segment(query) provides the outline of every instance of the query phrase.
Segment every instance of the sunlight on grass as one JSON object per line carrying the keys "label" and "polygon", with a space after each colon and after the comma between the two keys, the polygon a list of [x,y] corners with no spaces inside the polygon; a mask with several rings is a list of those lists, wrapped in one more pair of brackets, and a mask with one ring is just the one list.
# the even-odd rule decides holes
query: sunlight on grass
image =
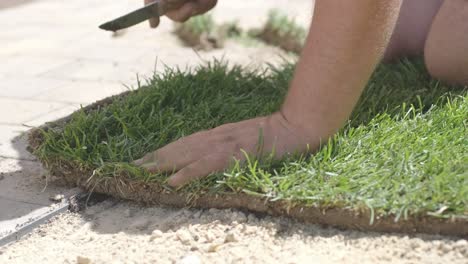
{"label": "sunlight on grass", "polygon": [[[348,124],[315,155],[286,158],[280,161],[268,160],[250,160],[246,166],[237,165],[224,173],[211,175],[178,191],[196,194],[206,192],[237,192],[312,206],[328,207],[369,208],[377,215],[393,214],[398,218],[414,214],[428,214],[439,217],[468,217],[468,139],[467,134],[468,96],[466,90],[450,87],[430,78],[424,70],[421,61],[403,61],[396,65],[381,65],[371,79]],[[49,166],[59,167],[66,163],[83,168],[95,177],[118,177],[123,174],[145,181],[164,183],[168,175],[152,175],[127,163],[174,140],[200,130],[212,128],[227,122],[233,122],[271,113],[279,109],[287,90],[294,68],[293,64],[263,71],[246,70],[241,67],[227,67],[224,63],[214,62],[189,72],[171,69],[155,76],[139,89],[105,107],[88,113],[81,111],[75,113],[71,121],[62,129],[49,130],[43,133],[45,141],[34,153]]]}

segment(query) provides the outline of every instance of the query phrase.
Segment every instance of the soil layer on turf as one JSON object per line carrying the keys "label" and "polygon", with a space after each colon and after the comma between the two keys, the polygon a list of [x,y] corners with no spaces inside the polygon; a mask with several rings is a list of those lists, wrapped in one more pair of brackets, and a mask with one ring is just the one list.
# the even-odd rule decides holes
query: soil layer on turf
{"label": "soil layer on turf", "polygon": [[[444,219],[425,216],[417,216],[396,222],[393,215],[376,219],[370,224],[371,213],[368,209],[360,211],[342,208],[330,208],[306,207],[279,201],[272,202],[261,198],[239,193],[209,193],[194,197],[189,194],[172,191],[165,188],[160,184],[135,180],[127,175],[118,175],[114,178],[98,179],[90,179],[91,171],[81,170],[72,165],[64,166],[60,168],[50,167],[52,173],[62,179],[64,184],[74,187],[78,186],[90,192],[110,195],[117,198],[135,201],[148,206],[155,205],[161,205],[182,208],[198,208],[235,209],[246,210],[251,212],[276,216],[286,216],[303,222],[344,229],[363,231],[370,231],[413,234],[420,233],[445,235],[457,237],[468,237],[468,220],[460,218]],[[39,135],[33,131],[30,135],[31,140],[37,142]]]}

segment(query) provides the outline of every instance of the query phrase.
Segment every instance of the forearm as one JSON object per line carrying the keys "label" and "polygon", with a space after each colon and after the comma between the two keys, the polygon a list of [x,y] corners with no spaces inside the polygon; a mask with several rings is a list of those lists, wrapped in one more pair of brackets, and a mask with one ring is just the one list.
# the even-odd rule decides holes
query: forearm
{"label": "forearm", "polygon": [[288,122],[306,131],[313,140],[312,144],[316,145],[320,139],[327,138],[336,132],[346,121],[359,98],[369,78],[383,54],[389,40],[398,16],[401,0],[361,0],[357,1],[335,0],[316,0],[313,20],[307,41],[297,67],[296,72],[286,99],[281,110]]}

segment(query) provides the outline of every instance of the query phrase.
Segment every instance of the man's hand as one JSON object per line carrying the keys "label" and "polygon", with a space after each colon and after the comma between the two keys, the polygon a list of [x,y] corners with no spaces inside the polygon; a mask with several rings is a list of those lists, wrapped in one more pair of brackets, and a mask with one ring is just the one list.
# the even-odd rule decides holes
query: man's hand
{"label": "man's hand", "polygon": [[[312,26],[285,101],[280,111],[270,116],[257,118],[237,123],[224,125],[212,130],[197,133],[181,139],[147,155],[142,159],[134,162],[153,172],[177,172],[168,180],[171,186],[180,186],[190,181],[227,168],[233,157],[241,160],[245,158],[241,150],[254,155],[259,156],[274,152],[276,159],[288,153],[313,151],[318,147],[320,142],[328,139],[345,123],[359,98],[366,83],[383,54],[397,20],[402,0],[389,0],[333,1],[321,0],[316,2]],[[181,20],[213,7],[216,1],[205,0],[189,1],[179,11],[178,15],[171,15]]]}
{"label": "man's hand", "polygon": [[211,130],[199,132],[171,143],[160,149],[146,155],[141,159],[134,161],[134,164],[141,166],[154,173],[177,171],[168,180],[169,185],[176,187],[183,185],[191,181],[208,175],[213,172],[218,172],[227,169],[235,159],[242,161],[245,160],[245,152],[258,157],[263,155],[274,154],[275,158],[279,158],[289,153],[306,151],[310,147],[312,151],[318,146],[318,142],[308,142],[309,138],[318,138],[307,132],[292,126],[279,111],[271,116],[256,118],[236,123],[222,125]]}
{"label": "man's hand", "polygon": [[[212,9],[216,4],[218,0],[162,0],[169,3],[174,2],[185,2],[177,9],[166,12],[166,16],[175,21],[180,22],[184,22],[190,18],[190,17],[202,14]],[[158,19],[150,19],[150,25],[153,29],[158,26]],[[154,0],[144,0],[144,3],[147,4],[154,2]]]}

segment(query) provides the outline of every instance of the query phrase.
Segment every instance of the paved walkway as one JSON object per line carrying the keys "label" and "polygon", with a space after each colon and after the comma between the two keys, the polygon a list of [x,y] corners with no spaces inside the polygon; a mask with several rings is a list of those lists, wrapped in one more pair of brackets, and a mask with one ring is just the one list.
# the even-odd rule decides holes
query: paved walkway
{"label": "paved walkway", "polygon": [[80,107],[113,94],[119,93],[126,89],[123,84],[134,84],[136,72],[143,73],[152,69],[150,56],[155,59],[157,45],[140,40],[150,38],[156,31],[144,30],[143,26],[130,34],[130,38],[112,38],[110,34],[97,29],[97,25],[106,18],[138,6],[137,2],[125,1],[119,5],[102,4],[98,7],[89,8],[94,5],[94,1],[41,1],[29,1],[29,2],[0,10],[0,23],[2,27],[0,34],[0,196],[0,238],[35,217],[49,211],[52,204],[48,197],[68,192],[68,190],[54,185],[46,186],[48,175],[38,162],[25,149],[25,138],[20,135],[30,128],[69,114]]}
{"label": "paved walkway", "polygon": [[[213,56],[221,57],[226,55],[224,50],[209,53],[197,54],[190,48],[182,47],[172,33],[172,23],[165,20],[157,30],[150,30],[145,23],[129,29],[118,37],[98,29],[99,24],[141,6],[142,1],[128,0],[67,0],[36,0],[25,2],[19,5],[0,5],[0,95],[0,237],[20,223],[28,220],[32,214],[38,214],[51,204],[48,197],[68,191],[55,185],[47,185],[49,177],[44,169],[25,149],[26,145],[23,133],[31,128],[70,114],[81,106],[123,91],[135,84],[138,75],[142,79],[165,66],[196,64]],[[260,0],[245,2],[240,7],[237,1],[221,1],[214,16],[220,20],[228,20],[242,17],[241,26],[259,26],[269,8],[278,7],[290,10],[287,0],[271,1],[267,4]],[[247,62],[254,60],[270,59],[272,52],[263,54],[253,50],[237,49],[231,46],[231,53],[226,56],[230,61]],[[307,1],[297,1],[301,3],[293,8],[302,12]],[[307,21],[307,16],[297,18],[301,21]]]}

